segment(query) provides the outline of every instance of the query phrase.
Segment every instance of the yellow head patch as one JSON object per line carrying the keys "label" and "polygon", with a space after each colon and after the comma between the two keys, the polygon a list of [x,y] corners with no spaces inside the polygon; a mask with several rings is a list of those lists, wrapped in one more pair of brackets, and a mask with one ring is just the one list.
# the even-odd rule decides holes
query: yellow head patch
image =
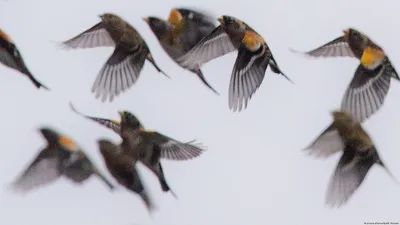
{"label": "yellow head patch", "polygon": [[181,14],[178,10],[174,9],[173,8],[170,12],[168,19],[168,20],[171,24],[176,25],[180,23],[181,23],[181,22],[183,18]]}
{"label": "yellow head patch", "polygon": [[78,148],[78,147],[76,143],[72,140],[69,138],[64,136],[60,136],[58,141],[59,145],[67,149],[68,150],[72,150],[70,151],[77,150]]}
{"label": "yellow head patch", "polygon": [[365,48],[362,55],[360,61],[362,65],[366,67],[371,69],[375,68],[381,63],[385,56],[384,52],[382,50],[369,47]]}
{"label": "yellow head patch", "polygon": [[0,31],[0,38],[1,38],[7,41],[8,42],[13,43],[13,42],[9,36],[4,32],[1,30]]}
{"label": "yellow head patch", "polygon": [[253,32],[247,31],[246,31],[243,39],[242,42],[245,47],[251,51],[255,51],[259,50],[260,46],[264,44],[264,40],[257,34]]}

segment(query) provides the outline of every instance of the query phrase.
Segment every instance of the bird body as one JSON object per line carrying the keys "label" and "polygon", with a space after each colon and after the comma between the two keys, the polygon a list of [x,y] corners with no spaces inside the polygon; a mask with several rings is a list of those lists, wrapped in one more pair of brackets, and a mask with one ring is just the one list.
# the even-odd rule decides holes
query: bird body
{"label": "bird body", "polygon": [[170,191],[176,198],[176,196],[167,183],[163,171],[160,161],[160,159],[183,160],[191,159],[200,155],[203,151],[203,149],[189,143],[182,143],[156,132],[145,130],[138,118],[128,111],[120,111],[119,113],[121,117],[121,136],[123,140],[121,147],[127,155],[134,157],[138,157],[142,163],[148,167],[158,178],[164,192]]}
{"label": "bird body", "polygon": [[205,22],[211,19],[204,14],[191,10],[178,8],[180,9],[172,9],[169,16],[168,21],[156,17],[150,16],[143,19],[149,26],[152,31],[157,38],[160,44],[164,50],[170,57],[173,60],[180,66],[196,74],[203,83],[206,86],[215,93],[219,95],[219,93],[207,82],[199,66],[188,68],[181,65],[177,60],[180,57],[187,53],[190,49],[215,28],[214,24]]}
{"label": "bird body", "polygon": [[309,151],[309,154],[318,157],[328,157],[338,152],[342,152],[342,155],[330,180],[326,194],[326,204],[339,207],[346,203],[363,182],[368,172],[373,165],[377,164],[383,167],[394,180],[394,178],[381,159],[370,137],[358,121],[353,118],[351,114],[346,111],[332,111],[333,123],[305,149]]}
{"label": "bird body", "polygon": [[40,130],[41,134],[44,136],[48,143],[47,147],[41,150],[35,158],[19,177],[15,181],[12,185],[13,189],[24,192],[27,192],[55,181],[60,177],[64,176],[75,183],[79,184],[88,179],[93,174],[97,175],[111,190],[114,189],[113,184],[98,170],[75,142],[67,137],[60,134],[48,127],[42,127]]}
{"label": "bird body", "polygon": [[270,49],[264,39],[252,28],[244,22],[231,16],[224,15],[219,18],[220,25],[205,37],[184,55],[177,60],[180,65],[187,68],[195,68],[224,55],[234,51],[238,49],[238,54],[233,69],[229,89],[229,108],[234,111],[241,111],[247,107],[249,101],[261,84],[265,76],[266,70],[269,64],[274,73],[280,74],[293,83],[281,70],[274,58]]}
{"label": "bird body", "polygon": [[18,71],[29,78],[34,85],[38,88],[43,88],[49,91],[50,89],[37,80],[32,74],[26,65],[23,59],[21,54],[16,46],[12,40],[5,32],[0,29],[0,62],[6,66],[13,69]]}
{"label": "bird body", "polygon": [[168,77],[158,66],[155,62],[149,49],[146,43],[137,30],[119,16],[109,13],[99,15],[102,21],[78,35],[62,43],[71,48],[91,48],[105,46],[114,47],[114,51],[99,73],[92,87],[92,92],[96,93],[96,98],[101,98],[102,101],[108,100],[111,101],[121,93],[128,90],[138,79],[145,61],[146,60],[150,61],[158,71]]}
{"label": "bird body", "polygon": [[135,166],[138,158],[126,155],[120,147],[116,145],[105,139],[98,140],[98,143],[100,152],[103,157],[106,166],[112,175],[118,182],[120,184],[129,190],[137,194],[141,197],[150,213],[155,208],[153,202],[150,198],[137,171]]}
{"label": "bird body", "polygon": [[[399,81],[400,78],[383,49],[366,35],[359,31],[353,28],[349,28],[343,31],[343,35],[313,50],[303,53],[309,56],[316,57],[349,57],[358,59],[360,63],[356,70],[354,75],[343,97],[341,105],[341,109],[346,110],[353,114],[354,118],[361,122],[367,119],[378,111],[383,105],[390,87],[391,77]],[[294,50],[292,51],[299,52]]]}

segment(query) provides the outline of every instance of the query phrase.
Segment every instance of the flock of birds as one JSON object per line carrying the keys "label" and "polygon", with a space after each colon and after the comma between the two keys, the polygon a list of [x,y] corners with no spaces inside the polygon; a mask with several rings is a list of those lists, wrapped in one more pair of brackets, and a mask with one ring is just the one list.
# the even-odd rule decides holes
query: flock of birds
{"label": "flock of birds", "polygon": [[[340,109],[331,112],[334,121],[305,149],[312,155],[325,158],[342,151],[342,155],[332,176],[326,194],[326,203],[332,206],[340,206],[346,203],[362,183],[370,168],[375,164],[382,166],[391,175],[378,153],[371,138],[360,124],[373,115],[382,107],[390,86],[391,78],[400,79],[384,50],[371,40],[368,36],[353,28],[349,28],[343,31],[343,35],[313,50],[307,52],[291,51],[314,57],[347,57],[359,59],[360,63],[344,95]],[[234,17],[225,15],[218,18],[219,26],[215,25],[214,18],[201,11],[184,8],[173,8],[167,20],[156,17],[148,17],[143,19],[149,26],[164,50],[178,65],[197,75],[206,87],[220,95],[206,80],[201,70],[202,65],[224,55],[237,50],[238,54],[234,64],[229,87],[229,107],[233,112],[245,110],[252,96],[260,86],[263,80],[268,66],[275,73],[283,76],[293,83],[282,71],[263,37],[244,22]],[[141,197],[150,212],[155,207],[147,192],[136,169],[136,162],[141,162],[151,170],[158,178],[163,192],[170,192],[176,197],[167,182],[160,161],[161,159],[178,160],[188,160],[200,156],[206,148],[198,143],[179,141],[154,131],[147,131],[137,117],[129,111],[119,111],[121,120],[117,121],[85,115],[76,110],[71,102],[71,109],[78,114],[110,129],[120,135],[122,141],[119,145],[104,139],[98,140],[98,147],[108,170],[118,183]],[[97,99],[110,101],[133,86],[139,77],[146,60],[150,62],[159,72],[170,78],[156,63],[147,44],[136,29],[116,14],[106,13],[100,16],[101,21],[78,35],[62,43],[65,47],[75,49],[81,48],[114,47],[114,51],[101,69],[91,88]],[[40,132],[47,141],[47,145],[15,181],[12,185],[14,189],[26,192],[54,181],[62,176],[81,184],[95,173],[111,190],[115,186],[92,163],[76,142],[48,127],[41,127]],[[28,77],[36,87],[51,90],[33,76],[26,65],[17,47],[6,33],[0,30],[0,59],[4,65],[19,71]]]}

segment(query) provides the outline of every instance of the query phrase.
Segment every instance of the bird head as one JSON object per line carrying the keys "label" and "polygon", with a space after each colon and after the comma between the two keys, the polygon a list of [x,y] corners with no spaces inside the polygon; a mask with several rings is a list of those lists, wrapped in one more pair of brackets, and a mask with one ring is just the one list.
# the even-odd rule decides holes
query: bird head
{"label": "bird head", "polygon": [[127,111],[120,111],[118,112],[121,118],[121,128],[126,128],[139,129],[143,128],[140,122],[136,116],[135,116],[131,113]]}
{"label": "bird head", "polygon": [[53,129],[52,129],[48,127],[41,127],[39,130],[42,135],[46,140],[47,141],[49,146],[56,146],[64,148],[66,150],[71,151],[75,151],[79,150],[79,148],[77,144],[71,139],[63,135],[61,135]]}
{"label": "bird head", "polygon": [[0,28],[0,39],[2,39],[8,42],[9,43],[13,43],[13,42],[9,36],[2,30]]}
{"label": "bird head", "polygon": [[122,19],[118,16],[114,14],[110,13],[105,13],[98,16],[101,18],[101,19],[103,23],[110,24],[110,23],[112,24],[119,23]]}
{"label": "bird head", "polygon": [[150,16],[142,19],[149,25],[149,26],[152,31],[157,37],[161,37],[166,31],[168,26],[168,22],[164,20],[157,17]]}
{"label": "bird head", "polygon": [[219,16],[218,20],[222,26],[226,28],[227,30],[240,31],[245,31],[246,27],[244,23],[240,20],[236,18],[231,16],[224,15],[220,17]]}

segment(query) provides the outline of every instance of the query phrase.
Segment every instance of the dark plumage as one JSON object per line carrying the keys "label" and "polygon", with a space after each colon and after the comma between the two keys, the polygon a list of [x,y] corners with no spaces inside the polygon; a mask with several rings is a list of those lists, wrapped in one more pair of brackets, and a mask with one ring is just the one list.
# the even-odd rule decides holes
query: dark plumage
{"label": "dark plumage", "polygon": [[[303,53],[309,56],[316,57],[349,57],[359,59],[360,63],[356,70],[354,75],[344,95],[341,105],[341,109],[349,111],[357,121],[362,122],[377,112],[381,108],[384,103],[385,99],[390,87],[391,78],[400,80],[399,76],[383,49],[374,42],[368,36],[353,28],[349,28],[345,30],[343,35],[313,50]],[[299,51],[291,50],[295,52]]]}
{"label": "dark plumage", "polygon": [[[179,8],[180,9],[172,9],[169,16],[168,21],[152,16],[143,19],[149,26],[152,31],[165,51],[171,58],[181,66],[177,61],[178,58],[182,56],[195,46],[198,42],[212,31],[216,26],[211,22],[211,18],[204,14],[192,10]],[[199,67],[189,68],[191,69],[185,68],[197,75],[205,85],[215,93],[219,95],[219,93],[208,83]]]}
{"label": "dark plumage", "polygon": [[27,192],[55,181],[62,176],[66,177],[75,183],[81,183],[88,179],[91,175],[96,174],[111,190],[115,188],[112,183],[98,170],[75,142],[67,137],[59,134],[53,129],[46,127],[41,127],[40,132],[47,141],[47,146],[43,149],[40,152],[33,161],[16,180],[12,185],[12,189],[23,192]]}
{"label": "dark plumage", "polygon": [[375,164],[380,165],[393,177],[381,159],[371,139],[358,122],[352,118],[351,114],[345,111],[332,111],[333,122],[317,139],[306,148],[311,155],[326,158],[338,152],[343,153],[333,174],[328,187],[326,195],[326,204],[339,207],[347,202],[361,184],[366,176],[370,168]]}
{"label": "dark plumage", "polygon": [[0,29],[0,62],[4,65],[10,68],[17,70],[29,78],[34,85],[38,88],[43,88],[49,91],[50,89],[37,80],[32,74],[26,65],[22,56],[18,49],[11,39],[5,32]]}
{"label": "dark plumage", "polygon": [[238,50],[238,55],[235,62],[232,73],[229,90],[229,108],[234,111],[240,111],[246,108],[249,101],[261,84],[264,78],[266,70],[269,64],[274,73],[280,74],[290,81],[291,81],[279,68],[267,44],[263,38],[248,25],[239,19],[229,16],[224,15],[218,19],[221,24],[217,27],[188,52],[177,60],[179,64],[186,68],[193,69],[215,59],[233,51]]}
{"label": "dark plumage", "polygon": [[110,102],[121,93],[127,91],[138,79],[143,67],[145,60],[151,62],[156,69],[163,74],[168,77],[156,64],[146,43],[136,29],[117,15],[109,13],[106,13],[100,16],[102,21],[73,38],[62,43],[71,48],[78,48],[111,47],[115,47],[114,51],[99,73],[92,87],[92,92],[96,92],[96,98],[101,97],[103,102],[108,98]]}

